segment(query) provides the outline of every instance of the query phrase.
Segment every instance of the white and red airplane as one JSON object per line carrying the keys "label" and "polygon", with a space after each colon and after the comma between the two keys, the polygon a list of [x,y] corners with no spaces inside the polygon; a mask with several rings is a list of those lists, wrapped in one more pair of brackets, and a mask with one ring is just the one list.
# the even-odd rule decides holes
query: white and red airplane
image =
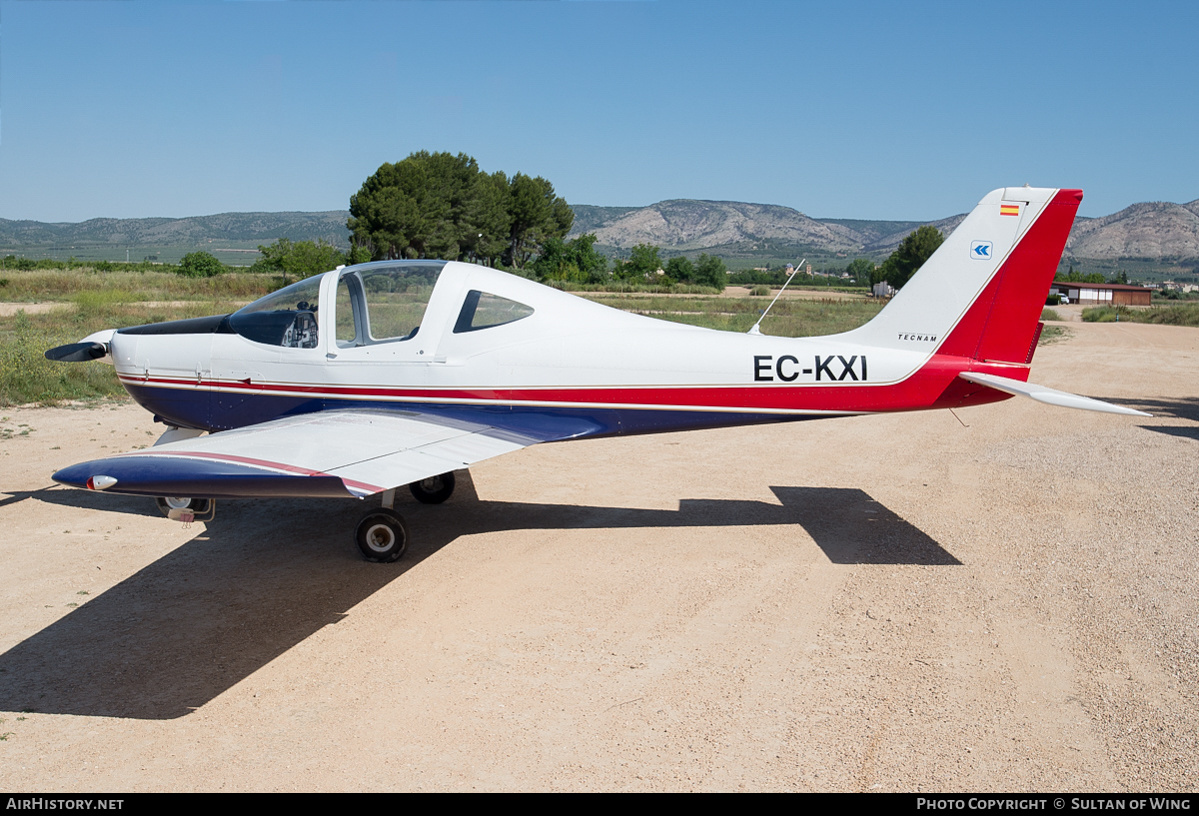
{"label": "white and red airplane", "polygon": [[1018,187],[990,192],[884,309],[864,327],[826,337],[786,338],[697,328],[621,312],[491,268],[446,261],[383,261],[345,267],[288,286],[228,315],[109,330],[46,353],[53,360],[109,360],[132,397],[169,427],[153,448],[70,466],[53,475],[64,485],[159,497],[160,509],[177,519],[208,511],[211,498],[383,495],[383,506],[366,514],[356,529],[357,543],[367,560],[392,561],[403,555],[409,535],[404,521],[392,508],[396,486],[408,485],[417,499],[434,504],[450,497],[455,469],[536,443],[597,436],[662,432],[873,413],[979,405],[1021,395],[1056,405],[1136,415],[1138,411],[1027,383],[1040,328],[1039,317],[1082,196],[1081,191]]}

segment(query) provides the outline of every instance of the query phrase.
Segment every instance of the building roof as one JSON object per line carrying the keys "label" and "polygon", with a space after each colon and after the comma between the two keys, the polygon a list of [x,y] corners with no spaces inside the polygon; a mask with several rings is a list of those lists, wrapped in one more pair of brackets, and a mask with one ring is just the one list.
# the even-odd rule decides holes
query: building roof
{"label": "building roof", "polygon": [[1055,280],[1050,286],[1057,287],[1082,288],[1106,290],[1121,291],[1133,291],[1140,292],[1145,291],[1152,292],[1153,288],[1127,284],[1103,283],[1094,283],[1071,281],[1059,281]]}

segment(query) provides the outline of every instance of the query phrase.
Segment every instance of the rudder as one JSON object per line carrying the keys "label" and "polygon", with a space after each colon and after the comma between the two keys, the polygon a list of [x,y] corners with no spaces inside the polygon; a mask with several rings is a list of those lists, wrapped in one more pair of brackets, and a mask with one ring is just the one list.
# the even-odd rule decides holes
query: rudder
{"label": "rudder", "polygon": [[[972,357],[976,360],[1025,364],[1030,362],[1040,330],[1040,318],[1050,286],[1056,274],[1066,242],[1082,198],[1082,190],[1059,190],[1051,199],[1000,269],[993,284],[994,293],[983,329]],[[1008,189],[1009,197],[1021,191]]]}

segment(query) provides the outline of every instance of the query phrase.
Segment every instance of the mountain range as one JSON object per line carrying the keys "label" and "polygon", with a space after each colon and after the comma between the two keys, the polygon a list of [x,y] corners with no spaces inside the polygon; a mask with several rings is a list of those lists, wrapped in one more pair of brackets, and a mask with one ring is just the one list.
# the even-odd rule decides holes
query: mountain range
{"label": "mountain range", "polygon": [[[759,255],[782,249],[819,255],[885,257],[912,231],[926,222],[948,235],[964,218],[964,213],[930,222],[815,219],[788,207],[734,202],[671,200],[640,208],[575,207],[576,219],[571,234],[595,233],[598,248],[628,249],[639,243],[651,243],[671,252],[707,252],[735,257]],[[1115,261],[1122,259],[1163,262],[1199,261],[1199,199],[1183,205],[1163,202],[1135,204],[1105,218],[1077,218],[1066,247],[1066,259]]]}
{"label": "mountain range", "polygon": [[[731,259],[773,259],[803,256],[823,262],[856,257],[885,258],[909,232],[928,222],[947,234],[964,218],[964,213],[929,222],[813,218],[789,207],[752,203],[677,199],[642,207],[574,206],[575,222],[569,237],[594,232],[599,250],[620,256],[639,243],[660,246],[666,255],[705,252]],[[0,219],[0,255],[119,260],[158,256],[163,260],[176,260],[186,252],[205,248],[227,262],[244,263],[257,246],[283,238],[294,240],[324,240],[339,247],[348,247],[347,211],[318,212],[232,213],[187,218],[93,219],[79,223],[53,223]],[[1066,247],[1066,260],[1107,267],[1130,260],[1140,268],[1193,271],[1199,261],[1199,199],[1182,205],[1164,202],[1137,203],[1106,217],[1077,219]]]}

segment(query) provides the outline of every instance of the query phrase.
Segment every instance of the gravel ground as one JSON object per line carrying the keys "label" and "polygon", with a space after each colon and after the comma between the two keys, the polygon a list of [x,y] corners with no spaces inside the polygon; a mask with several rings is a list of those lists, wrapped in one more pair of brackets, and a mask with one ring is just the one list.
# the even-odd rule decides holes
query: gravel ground
{"label": "gravel ground", "polygon": [[978,408],[540,446],[480,464],[447,505],[401,504],[416,540],[401,563],[377,566],[359,560],[350,533],[364,505],[348,501],[221,501],[215,522],[188,527],[161,519],[150,500],[53,488],[49,475],[58,466],[151,443],[157,433],[147,414],[129,403],[0,412],[0,789],[52,791],[498,790],[1193,791],[1199,754],[1199,500],[1199,331],[1134,324],[1070,324],[1067,338],[1038,350],[1034,381],[1151,410],[1150,420],[1057,409],[1020,399]]}

